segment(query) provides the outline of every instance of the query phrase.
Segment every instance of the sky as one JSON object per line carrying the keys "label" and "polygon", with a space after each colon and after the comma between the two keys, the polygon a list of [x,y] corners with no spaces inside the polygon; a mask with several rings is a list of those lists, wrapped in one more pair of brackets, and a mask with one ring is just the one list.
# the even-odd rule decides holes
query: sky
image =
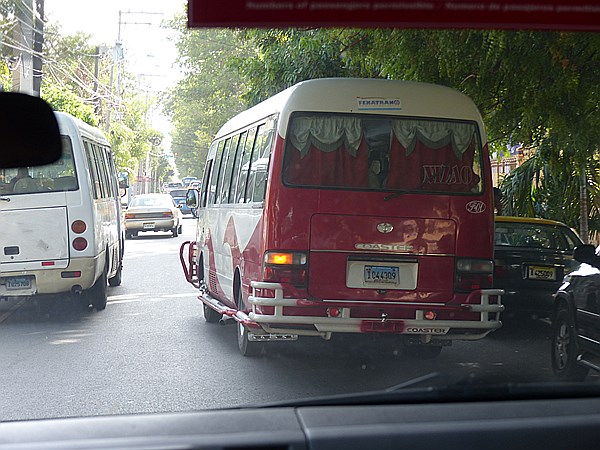
{"label": "sky", "polygon": [[[82,32],[92,35],[91,43],[95,45],[113,47],[120,34],[128,71],[137,75],[140,87],[151,95],[174,85],[180,76],[174,64],[176,53],[175,45],[168,39],[172,33],[161,27],[161,23],[171,19],[180,12],[185,10],[185,0],[45,0],[44,4],[46,19],[51,23],[60,25],[62,34],[67,35]],[[171,130],[167,121],[158,111],[154,111],[152,117],[153,125],[165,134]],[[119,22],[119,11],[121,11],[121,19]]]}

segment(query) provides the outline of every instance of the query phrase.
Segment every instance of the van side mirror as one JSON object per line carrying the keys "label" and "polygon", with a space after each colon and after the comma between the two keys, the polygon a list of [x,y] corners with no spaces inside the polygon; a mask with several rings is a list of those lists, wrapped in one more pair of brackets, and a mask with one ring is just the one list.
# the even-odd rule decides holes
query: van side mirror
{"label": "van side mirror", "polygon": [[122,189],[126,189],[130,187],[128,174],[126,172],[122,172],[118,174],[118,178],[119,188]]}
{"label": "van side mirror", "polygon": [[573,254],[574,259],[580,262],[592,265],[592,266],[599,267],[600,265],[600,258],[596,254],[596,250],[594,246],[585,244],[575,247]]}
{"label": "van side mirror", "polygon": [[190,208],[199,208],[199,195],[197,190],[195,189],[188,189],[187,193],[186,194],[186,206]]}

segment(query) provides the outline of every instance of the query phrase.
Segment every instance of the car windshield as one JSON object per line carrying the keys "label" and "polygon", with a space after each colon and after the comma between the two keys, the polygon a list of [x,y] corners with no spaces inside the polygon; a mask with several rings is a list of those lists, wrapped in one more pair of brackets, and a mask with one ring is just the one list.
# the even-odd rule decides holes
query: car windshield
{"label": "car windshield", "polygon": [[[230,26],[189,28],[186,0],[105,0],[99,3],[64,0],[0,0],[0,90],[38,94],[56,111],[63,142],[63,158],[47,166],[0,169],[0,369],[4,382],[0,399],[0,421],[204,410],[387,389],[433,373],[455,380],[466,397],[471,386],[554,385],[567,382],[598,383],[600,292],[595,260],[583,271],[572,257],[575,246],[600,244],[600,35],[595,31],[502,28],[501,24],[472,28],[365,27],[355,21],[347,26]],[[316,12],[323,3],[258,1],[245,2],[258,10],[307,3]],[[530,305],[526,314],[512,314],[509,297]],[[542,314],[531,299],[541,291],[548,309]],[[510,274],[510,284],[497,286],[498,274]],[[426,9],[429,2],[399,2]],[[398,2],[375,2],[383,9]],[[437,385],[428,377],[421,386]]]}
{"label": "car windshield", "polygon": [[143,207],[166,206],[168,207],[173,206],[172,201],[169,197],[160,195],[161,196],[144,196],[136,197],[130,202],[129,207]]}

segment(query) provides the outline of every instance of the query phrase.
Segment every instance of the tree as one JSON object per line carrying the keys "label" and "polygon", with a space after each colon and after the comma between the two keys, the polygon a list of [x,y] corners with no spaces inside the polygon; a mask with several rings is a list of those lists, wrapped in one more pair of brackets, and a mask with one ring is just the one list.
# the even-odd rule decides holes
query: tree
{"label": "tree", "polygon": [[184,175],[201,177],[207,152],[213,136],[224,123],[235,114],[246,108],[246,103],[241,96],[247,91],[243,78],[240,75],[237,66],[238,61],[247,57],[250,53],[250,49],[238,40],[236,31],[225,29],[203,29],[189,30],[186,26],[184,15],[171,22],[170,26],[178,32],[176,43],[179,54],[178,60],[184,75],[175,87],[168,92],[164,100],[163,109],[170,118],[174,127],[172,149],[179,172]]}

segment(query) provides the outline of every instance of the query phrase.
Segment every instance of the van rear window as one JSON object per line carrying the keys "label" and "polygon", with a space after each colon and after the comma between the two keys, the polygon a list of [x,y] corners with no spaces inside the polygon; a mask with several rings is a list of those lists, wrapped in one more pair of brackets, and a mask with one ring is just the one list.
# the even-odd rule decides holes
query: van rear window
{"label": "van rear window", "polygon": [[482,188],[481,155],[477,125],[472,122],[387,116],[371,116],[344,114],[296,114],[291,119],[287,136],[283,180],[287,185],[390,191],[404,191],[446,193],[480,193]]}

